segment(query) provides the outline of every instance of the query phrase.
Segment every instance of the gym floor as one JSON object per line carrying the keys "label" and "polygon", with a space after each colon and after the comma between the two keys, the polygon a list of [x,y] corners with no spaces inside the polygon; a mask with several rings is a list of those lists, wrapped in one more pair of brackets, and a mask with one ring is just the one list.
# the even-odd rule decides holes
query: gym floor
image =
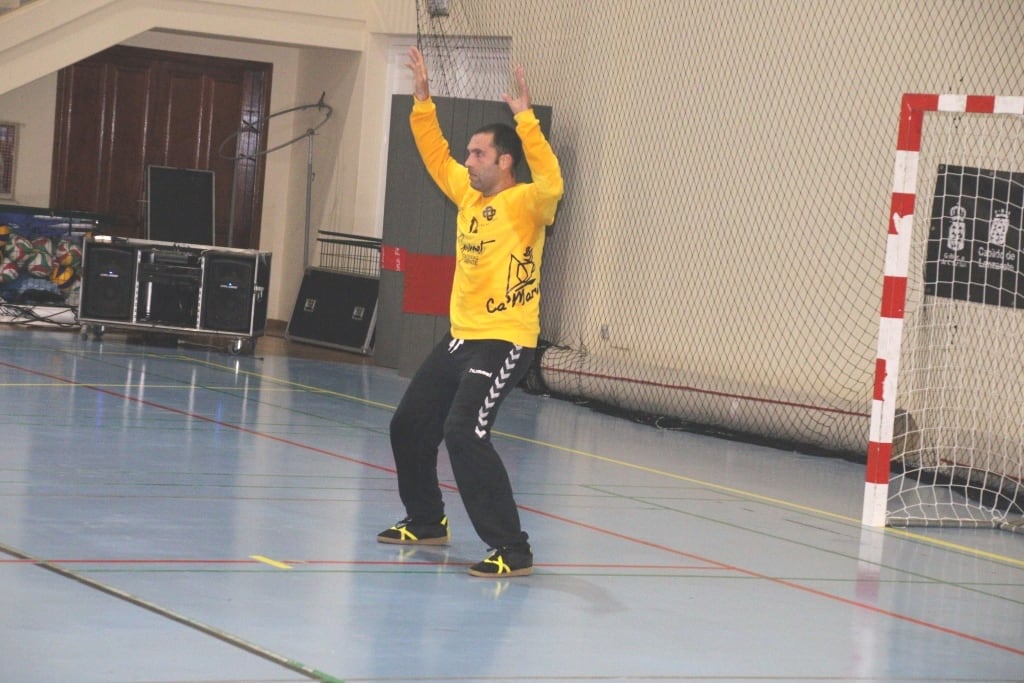
{"label": "gym floor", "polygon": [[349,682],[839,681],[1024,681],[1024,534],[992,530],[864,530],[860,525],[863,465],[646,426],[555,399],[515,391],[504,407],[493,436],[508,468],[536,556],[533,576],[501,580],[469,577],[465,569],[487,553],[468,523],[443,453],[440,470],[454,536],[450,547],[414,548],[377,544],[374,534],[401,518],[387,434],[388,422],[407,380],[358,356],[263,336],[250,356],[190,345],[151,347],[108,332],[100,340],[68,331],[0,325],[0,677],[5,683],[59,681],[119,683],[345,681]]}

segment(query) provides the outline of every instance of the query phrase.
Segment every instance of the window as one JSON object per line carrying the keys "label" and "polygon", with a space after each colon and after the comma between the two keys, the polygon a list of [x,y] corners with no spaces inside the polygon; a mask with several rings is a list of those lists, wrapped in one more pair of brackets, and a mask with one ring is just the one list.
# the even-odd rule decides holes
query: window
{"label": "window", "polygon": [[13,123],[0,123],[0,199],[14,199],[14,188],[16,161],[18,125]]}

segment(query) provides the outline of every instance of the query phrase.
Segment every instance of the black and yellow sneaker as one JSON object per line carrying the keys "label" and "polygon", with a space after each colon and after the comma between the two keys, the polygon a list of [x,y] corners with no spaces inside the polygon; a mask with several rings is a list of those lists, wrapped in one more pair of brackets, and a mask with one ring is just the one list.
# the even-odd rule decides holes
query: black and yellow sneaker
{"label": "black and yellow sneaker", "polygon": [[480,562],[471,566],[468,571],[470,575],[479,577],[498,578],[525,576],[532,573],[533,563],[533,556],[529,544],[524,544],[520,546],[507,546],[495,549],[489,556]]}
{"label": "black and yellow sneaker", "polygon": [[377,541],[383,543],[413,545],[448,545],[451,536],[447,517],[442,517],[440,521],[429,523],[418,523],[407,517],[377,535]]}

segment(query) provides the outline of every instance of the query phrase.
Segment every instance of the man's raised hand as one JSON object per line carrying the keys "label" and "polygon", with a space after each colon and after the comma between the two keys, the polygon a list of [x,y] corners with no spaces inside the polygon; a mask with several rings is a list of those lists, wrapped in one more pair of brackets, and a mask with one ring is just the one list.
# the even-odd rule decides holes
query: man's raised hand
{"label": "man's raised hand", "polygon": [[520,65],[515,65],[513,70],[517,86],[518,93],[518,97],[513,97],[507,93],[502,94],[502,98],[510,108],[513,114],[517,114],[530,108],[532,104],[530,92],[526,82],[524,68]]}
{"label": "man's raised hand", "polygon": [[406,65],[412,72],[414,84],[413,87],[413,95],[418,100],[425,100],[430,97],[426,64],[423,56],[420,50],[415,46],[411,46],[408,51],[409,60]]}

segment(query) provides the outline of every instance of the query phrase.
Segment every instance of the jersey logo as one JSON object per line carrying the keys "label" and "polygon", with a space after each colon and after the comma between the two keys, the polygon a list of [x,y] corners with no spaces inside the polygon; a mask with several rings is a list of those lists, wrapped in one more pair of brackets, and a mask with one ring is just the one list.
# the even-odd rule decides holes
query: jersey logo
{"label": "jersey logo", "polygon": [[536,266],[533,260],[532,247],[528,247],[525,251],[522,259],[517,258],[514,254],[511,257],[508,278],[507,294],[509,298],[515,297],[516,293],[527,288],[537,282],[534,276]]}
{"label": "jersey logo", "polygon": [[487,301],[487,309],[489,313],[496,313],[529,303],[540,293],[536,273],[536,264],[534,260],[532,247],[527,247],[521,259],[514,254],[510,255],[505,298],[503,302],[497,302],[492,298]]}

